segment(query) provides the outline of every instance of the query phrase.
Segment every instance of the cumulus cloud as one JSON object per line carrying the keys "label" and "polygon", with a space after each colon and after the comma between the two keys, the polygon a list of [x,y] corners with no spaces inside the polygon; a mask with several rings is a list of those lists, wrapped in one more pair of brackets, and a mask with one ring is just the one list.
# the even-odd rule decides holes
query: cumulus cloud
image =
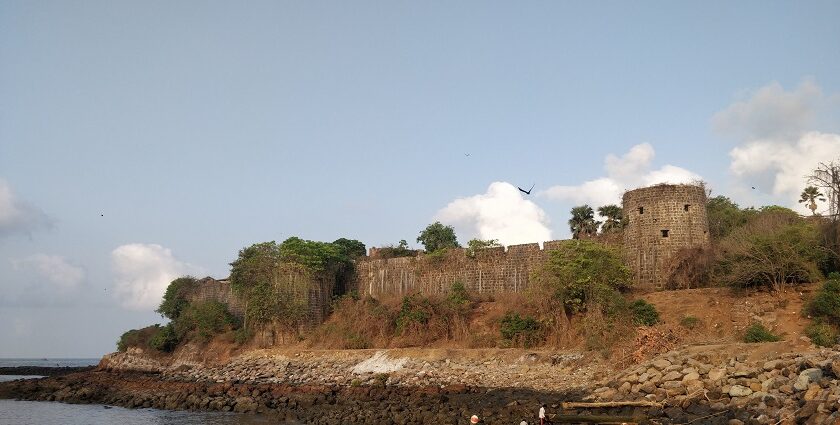
{"label": "cumulus cloud", "polygon": [[774,196],[776,201],[804,213],[808,212],[805,205],[797,202],[802,189],[807,185],[806,177],[822,162],[840,159],[840,135],[834,133],[814,131],[815,117],[837,115],[827,98],[813,81],[807,80],[793,90],[785,91],[776,81],[756,91],[747,99],[738,101],[716,114],[713,119],[714,128],[739,137],[738,145],[730,151],[730,169],[736,179],[736,184],[746,187],[756,187],[760,191]]}
{"label": "cumulus cloud", "polygon": [[77,287],[86,279],[86,271],[83,267],[72,264],[63,257],[59,256],[42,254],[36,254],[25,258],[12,260],[12,265],[14,269],[34,272],[40,277],[60,288],[65,289],[72,289]]}
{"label": "cumulus cloud", "polygon": [[796,137],[813,125],[817,115],[817,111],[826,100],[819,86],[811,79],[803,81],[795,90],[787,91],[776,81],[753,92],[746,92],[747,98],[736,101],[726,108],[713,116],[712,123],[715,130],[724,135],[732,136],[739,140],[772,139],[785,139]]}
{"label": "cumulus cloud", "polygon": [[551,240],[551,231],[548,226],[549,220],[544,211],[534,202],[524,199],[516,187],[507,182],[494,182],[488,188],[486,193],[454,200],[436,214],[436,219],[444,223],[453,225],[459,233],[482,239],[498,239],[503,245],[538,242]]}
{"label": "cumulus cloud", "polygon": [[158,306],[169,283],[179,276],[198,273],[198,268],[175,258],[170,250],[158,244],[150,244],[134,243],[120,246],[113,250],[111,254],[112,265],[116,277],[115,288],[116,296],[124,307],[135,310],[152,309]]}
{"label": "cumulus cloud", "polygon": [[604,168],[607,175],[576,185],[562,185],[552,186],[539,194],[550,199],[578,204],[588,204],[594,208],[610,204],[620,204],[623,192],[629,189],[662,183],[671,183],[675,184],[692,183],[701,180],[700,176],[686,169],[672,165],[666,165],[657,169],[652,169],[652,163],[655,156],[654,148],[648,142],[634,146],[626,153],[620,157],[612,154],[606,156]]}
{"label": "cumulus cloud", "polygon": [[52,223],[51,219],[40,209],[19,198],[14,192],[9,184],[4,180],[0,178],[0,238],[16,234],[23,234],[27,235],[36,230],[51,227]]}

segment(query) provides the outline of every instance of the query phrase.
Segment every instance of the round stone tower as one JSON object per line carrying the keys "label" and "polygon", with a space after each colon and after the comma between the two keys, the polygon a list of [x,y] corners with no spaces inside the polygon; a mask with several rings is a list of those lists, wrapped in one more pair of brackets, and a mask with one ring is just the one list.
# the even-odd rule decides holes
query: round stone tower
{"label": "round stone tower", "polygon": [[667,275],[671,257],[682,248],[704,247],[709,245],[709,240],[705,189],[699,185],[679,185],[661,184],[626,192],[622,197],[623,215],[627,221],[624,228],[624,248],[625,262],[632,269],[634,287],[649,290],[662,289],[668,279]]}

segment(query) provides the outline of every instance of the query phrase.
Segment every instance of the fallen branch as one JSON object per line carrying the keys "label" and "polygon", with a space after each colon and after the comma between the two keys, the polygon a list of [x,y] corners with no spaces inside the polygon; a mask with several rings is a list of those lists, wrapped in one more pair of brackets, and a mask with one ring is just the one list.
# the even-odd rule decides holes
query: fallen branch
{"label": "fallen branch", "polygon": [[586,408],[600,408],[623,407],[662,407],[662,404],[658,402],[646,401],[613,401],[611,402],[562,402],[561,406],[565,409]]}

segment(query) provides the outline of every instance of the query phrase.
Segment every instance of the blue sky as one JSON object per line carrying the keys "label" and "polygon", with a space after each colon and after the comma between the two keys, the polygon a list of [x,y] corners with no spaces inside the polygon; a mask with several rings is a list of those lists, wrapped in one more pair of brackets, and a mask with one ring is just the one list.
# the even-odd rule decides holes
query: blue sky
{"label": "blue sky", "polygon": [[[568,209],[578,203],[604,204],[634,186],[661,181],[706,180],[716,194],[728,194],[743,205],[794,204],[803,172],[820,160],[840,157],[840,27],[838,2],[408,2],[315,2],[0,1],[0,324],[0,356],[97,356],[112,350],[121,331],[161,321],[152,309],[166,280],[182,272],[224,277],[238,250],[247,244],[293,236],[330,241],[340,237],[356,238],[371,246],[414,240],[423,227],[438,218],[455,226],[463,243],[472,236],[497,237],[508,243],[567,237]],[[531,197],[521,197],[513,186],[536,186]]]}

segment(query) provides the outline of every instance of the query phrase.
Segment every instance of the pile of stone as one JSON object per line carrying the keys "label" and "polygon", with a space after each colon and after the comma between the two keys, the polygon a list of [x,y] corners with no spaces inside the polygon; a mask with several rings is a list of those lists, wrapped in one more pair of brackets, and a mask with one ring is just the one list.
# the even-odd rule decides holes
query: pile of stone
{"label": "pile of stone", "polygon": [[647,401],[656,406],[648,413],[652,416],[662,415],[672,417],[689,413],[696,415],[712,417],[740,411],[741,418],[736,420],[762,424],[779,423],[840,424],[838,405],[840,397],[840,351],[824,350],[819,352],[801,355],[786,354],[768,361],[748,362],[744,356],[725,359],[712,359],[710,355],[674,351],[629,369],[595,389],[586,399],[594,402]]}
{"label": "pile of stone", "polygon": [[102,369],[117,371],[139,371],[160,373],[164,379],[179,381],[217,383],[362,386],[384,384],[391,386],[444,386],[461,384],[487,388],[526,388],[544,391],[578,390],[591,384],[605,370],[601,364],[589,360],[579,353],[552,354],[528,353],[512,358],[491,355],[486,358],[458,358],[422,359],[400,356],[388,350],[306,352],[286,355],[268,352],[249,352],[221,365],[213,366],[181,361],[166,365],[144,357],[139,353],[119,353],[108,355]]}

